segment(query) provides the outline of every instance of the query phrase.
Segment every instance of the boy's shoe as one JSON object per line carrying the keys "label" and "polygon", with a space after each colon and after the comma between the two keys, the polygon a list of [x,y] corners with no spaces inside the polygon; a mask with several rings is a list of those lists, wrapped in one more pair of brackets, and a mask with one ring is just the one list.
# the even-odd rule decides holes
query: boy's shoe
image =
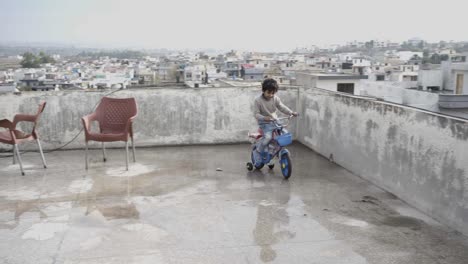
{"label": "boy's shoe", "polygon": [[267,151],[263,151],[261,154],[263,161],[269,160],[269,155],[271,154]]}
{"label": "boy's shoe", "polygon": [[254,162],[256,166],[259,166],[262,162],[262,155],[256,150],[254,150],[253,153]]}

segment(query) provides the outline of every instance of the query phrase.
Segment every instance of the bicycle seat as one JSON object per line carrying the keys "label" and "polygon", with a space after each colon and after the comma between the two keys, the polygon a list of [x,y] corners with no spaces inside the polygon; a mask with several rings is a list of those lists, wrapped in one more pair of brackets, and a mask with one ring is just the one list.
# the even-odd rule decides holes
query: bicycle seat
{"label": "bicycle seat", "polygon": [[250,133],[247,135],[251,138],[258,139],[262,137],[263,136],[263,132],[261,128],[260,127],[256,133]]}

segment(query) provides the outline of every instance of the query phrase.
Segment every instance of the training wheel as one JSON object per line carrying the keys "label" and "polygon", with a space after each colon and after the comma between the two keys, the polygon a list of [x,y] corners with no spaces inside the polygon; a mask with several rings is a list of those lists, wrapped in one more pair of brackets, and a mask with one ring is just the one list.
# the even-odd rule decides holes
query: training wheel
{"label": "training wheel", "polygon": [[246,167],[249,171],[252,171],[254,167],[252,163],[253,162],[247,162]]}

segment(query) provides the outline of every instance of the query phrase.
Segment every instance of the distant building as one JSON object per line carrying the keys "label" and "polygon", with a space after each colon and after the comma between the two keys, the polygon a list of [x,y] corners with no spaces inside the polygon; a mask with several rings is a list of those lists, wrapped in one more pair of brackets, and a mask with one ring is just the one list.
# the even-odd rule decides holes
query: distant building
{"label": "distant building", "polygon": [[371,67],[371,62],[368,58],[361,56],[357,56],[359,57],[354,57],[352,60],[353,66],[352,64],[353,72],[354,73],[362,75]]}
{"label": "distant building", "polygon": [[392,67],[379,65],[375,65],[371,67],[370,68],[370,72],[368,76],[368,80],[371,81],[378,81],[376,82],[384,81],[388,81],[389,79],[389,74],[387,74],[387,70]]}
{"label": "distant building", "polygon": [[460,54],[456,53],[458,54],[453,54],[449,55],[449,59],[451,62],[458,63],[462,63],[467,62],[467,54],[465,53]]}
{"label": "distant building", "polygon": [[373,45],[374,48],[386,48],[388,44],[388,42],[386,41],[374,40]]}
{"label": "distant building", "polygon": [[[155,85],[157,82],[157,78],[156,71],[146,68],[136,68],[135,71],[134,78],[138,80],[138,84],[147,85]],[[163,77],[165,80],[165,75]]]}
{"label": "distant building", "polygon": [[420,44],[422,41],[423,43],[423,40],[419,38],[412,38],[407,41],[407,42],[409,45],[416,46]]}
{"label": "distant building", "polygon": [[348,42],[346,45],[347,47],[354,48],[361,48],[365,47],[365,43],[363,42],[359,42],[355,40],[355,41]]}
{"label": "distant building", "polygon": [[396,53],[397,57],[401,60],[407,62],[412,59],[415,55],[422,59],[423,55],[423,52],[404,51],[403,51],[400,51]]}
{"label": "distant building", "polygon": [[398,48],[400,47],[400,43],[390,42],[387,43],[387,48]]}
{"label": "distant building", "polygon": [[344,62],[352,62],[352,61],[354,57],[358,57],[360,55],[357,53],[339,53],[341,54],[337,54],[339,61]]}
{"label": "distant building", "polygon": [[444,90],[448,90],[453,91],[453,94],[460,95],[464,94],[468,94],[468,63],[460,63],[442,62],[442,68],[444,83]]}
{"label": "distant building", "polygon": [[443,108],[455,108],[459,109],[464,108],[464,110],[468,111],[468,63],[453,63],[449,61],[443,61],[442,64],[443,86],[444,94],[439,94],[439,106]]}
{"label": "distant building", "polygon": [[35,73],[25,73],[23,79],[20,80],[22,86],[33,88],[31,87],[36,86],[40,85],[40,81],[44,78],[42,78]]}
{"label": "distant building", "polygon": [[418,72],[404,71],[399,70],[395,70],[393,71],[392,71],[389,77],[390,82],[391,81],[398,82],[416,82],[418,79]]}
{"label": "distant building", "polygon": [[244,63],[241,61],[226,61],[222,69],[223,72],[226,72],[228,77],[240,77],[241,65]]}
{"label": "distant building", "polygon": [[418,85],[419,89],[425,90],[436,91],[442,90],[443,84],[443,78],[441,69],[432,69],[428,68],[430,69],[420,69],[418,73]]}
{"label": "distant building", "polygon": [[156,76],[159,80],[172,81],[175,79],[176,75],[177,66],[174,64],[160,64],[153,68],[156,74]]}
{"label": "distant building", "polygon": [[263,80],[265,75],[265,69],[261,68],[247,68],[246,67],[245,72],[244,80]]}
{"label": "distant building", "polygon": [[336,74],[313,73],[297,73],[296,80],[297,85],[302,85],[306,87],[315,88],[319,88],[339,92],[343,92],[353,94],[355,93],[355,87],[358,82],[363,79],[367,79],[369,77],[366,75]]}

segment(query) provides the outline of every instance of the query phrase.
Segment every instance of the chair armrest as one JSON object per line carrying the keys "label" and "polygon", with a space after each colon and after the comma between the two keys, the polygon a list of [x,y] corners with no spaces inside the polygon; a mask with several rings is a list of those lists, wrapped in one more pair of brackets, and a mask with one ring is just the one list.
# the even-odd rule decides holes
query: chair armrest
{"label": "chair armrest", "polygon": [[90,123],[97,120],[97,115],[96,113],[92,113],[92,114],[87,115],[83,117],[82,118],[83,125],[85,129],[85,132],[88,133],[90,128]]}
{"label": "chair armrest", "polygon": [[132,125],[133,121],[136,117],[138,115],[135,115],[131,117],[127,120],[125,128],[125,133],[127,133],[131,132]]}
{"label": "chair armrest", "polygon": [[11,130],[15,130],[14,129],[13,123],[9,120],[7,119],[4,119],[0,120],[0,127],[7,128]]}
{"label": "chair armrest", "polygon": [[16,127],[17,123],[22,122],[35,122],[37,116],[35,115],[22,114],[18,114],[16,115],[15,116],[13,122],[14,127]]}

